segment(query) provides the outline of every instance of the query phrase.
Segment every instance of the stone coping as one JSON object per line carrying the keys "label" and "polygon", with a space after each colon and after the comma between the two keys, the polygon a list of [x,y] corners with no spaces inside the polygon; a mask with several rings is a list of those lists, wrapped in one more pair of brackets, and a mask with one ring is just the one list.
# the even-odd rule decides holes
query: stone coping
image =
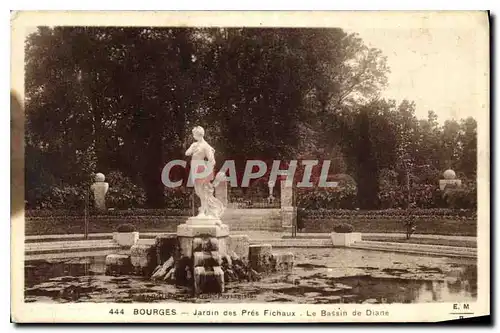
{"label": "stone coping", "polygon": [[[248,230],[230,230],[230,234],[245,234],[253,236],[255,235],[254,239],[315,239],[330,238],[330,233],[297,233],[296,237],[292,237],[290,232],[275,232]],[[80,240],[84,240],[84,234],[53,234],[51,235],[30,235],[25,237],[25,242],[27,243],[45,241]],[[411,238],[426,239],[435,239],[456,240],[477,241],[477,236],[462,236],[446,235],[424,234],[414,234]],[[396,238],[406,236],[402,233],[362,233],[362,237],[392,237]],[[147,238],[154,238],[160,234],[175,234],[175,232],[170,232],[155,231],[151,232],[140,232],[140,236],[142,239]],[[89,234],[89,239],[102,239],[111,238],[113,234],[112,232],[108,233],[93,233]],[[266,237],[260,237],[261,235]]]}
{"label": "stone coping", "polygon": [[[105,241],[99,240],[64,241],[52,242],[29,243],[25,245],[25,261],[41,259],[87,257],[104,255],[119,252],[129,253],[130,249],[125,249],[119,246],[110,239]],[[343,247],[349,249],[357,249],[392,252],[399,252],[419,255],[444,256],[470,258],[477,258],[477,249],[473,248],[444,246],[409,243],[399,243],[368,241],[361,241],[355,243],[348,247]],[[268,244],[275,248],[334,248],[331,239],[326,239],[259,239],[250,240],[250,245],[261,244]],[[138,244],[154,244],[154,238],[140,239]]]}

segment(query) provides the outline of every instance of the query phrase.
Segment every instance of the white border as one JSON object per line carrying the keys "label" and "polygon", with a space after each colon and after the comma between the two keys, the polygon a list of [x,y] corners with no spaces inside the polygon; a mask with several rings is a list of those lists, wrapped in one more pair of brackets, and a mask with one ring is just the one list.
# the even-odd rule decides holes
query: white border
{"label": "white border", "polygon": [[[387,4],[387,2],[381,3],[377,1],[375,5],[372,1],[359,1],[355,4],[351,1],[336,1],[335,8],[328,8],[317,4],[317,1],[307,1],[307,4],[303,3],[293,4],[289,1],[285,2],[288,8],[283,8],[283,1],[275,2],[271,5],[263,1],[262,5],[259,4],[260,1],[249,1],[241,2],[235,7],[234,3],[215,1],[210,3],[210,8],[203,4],[199,5],[196,1],[191,1],[190,4],[182,4],[176,7],[171,6],[165,9],[194,9],[213,9],[211,10],[232,8],[237,9],[248,9],[259,5],[261,9],[306,9],[310,10],[325,9],[419,9],[423,8],[428,9],[485,9],[497,6],[497,2],[489,1],[474,1],[472,7],[470,3],[461,2],[435,1],[421,1],[414,5],[405,3],[403,4],[396,2]],[[147,1],[141,1],[140,7],[127,6],[128,4],[123,3],[111,5],[103,5],[103,1],[96,1],[90,0],[75,6],[64,1],[45,1],[42,3],[32,3],[20,0],[16,2],[16,8],[21,9],[113,9],[159,9],[161,5]],[[10,154],[9,140],[2,140],[0,146],[4,148],[4,152]],[[5,178],[2,188],[7,192],[5,196],[9,196],[8,185],[11,182]],[[10,35],[10,28],[2,39],[2,41],[9,41]],[[5,201],[1,211],[8,212],[10,208]],[[9,123],[6,119],[2,124],[7,127]],[[3,175],[9,175],[8,170],[4,170]],[[5,53],[10,48],[3,48]],[[250,7],[245,4],[251,3]],[[454,8],[449,8],[451,4]],[[7,53],[9,59],[11,55]],[[8,232],[3,234],[8,236]]]}

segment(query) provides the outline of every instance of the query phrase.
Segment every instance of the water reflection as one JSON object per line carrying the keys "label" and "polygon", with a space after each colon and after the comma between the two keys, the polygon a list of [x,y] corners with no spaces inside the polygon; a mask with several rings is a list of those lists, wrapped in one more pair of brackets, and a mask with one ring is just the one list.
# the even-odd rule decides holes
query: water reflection
{"label": "water reflection", "polygon": [[296,249],[296,265],[292,274],[286,274],[267,276],[258,282],[248,283],[231,283],[226,286],[226,293],[222,295],[205,295],[199,298],[194,298],[190,289],[151,281],[146,278],[131,276],[112,277],[104,275],[105,261],[104,257],[74,259],[63,261],[40,261],[28,263],[25,267],[25,302],[193,302],[197,303],[212,302],[270,302],[327,304],[336,303],[409,303],[474,301],[477,296],[477,267],[474,262],[463,262],[455,259],[423,257],[409,255],[370,251],[338,249]]}

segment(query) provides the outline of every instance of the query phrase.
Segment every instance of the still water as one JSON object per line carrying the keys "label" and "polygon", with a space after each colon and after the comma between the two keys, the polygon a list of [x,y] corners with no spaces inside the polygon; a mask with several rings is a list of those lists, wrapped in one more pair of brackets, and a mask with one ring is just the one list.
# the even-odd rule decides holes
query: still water
{"label": "still water", "polygon": [[395,303],[456,302],[475,301],[477,296],[477,266],[475,261],[441,257],[428,257],[397,253],[349,249],[310,249],[297,248],[293,249],[281,249],[274,252],[293,252],[295,256],[295,265],[292,273],[270,275],[257,282],[237,282],[226,284],[226,292],[221,295],[203,295],[198,298],[192,297],[190,289],[151,281],[147,278],[132,276],[122,276],[116,277],[104,275],[105,257],[79,258],[69,260],[41,261],[28,262],[25,267],[25,301],[58,303],[73,302],[189,302],[193,303],[218,302],[224,303],[233,302],[267,302],[323,304],[334,303]]}

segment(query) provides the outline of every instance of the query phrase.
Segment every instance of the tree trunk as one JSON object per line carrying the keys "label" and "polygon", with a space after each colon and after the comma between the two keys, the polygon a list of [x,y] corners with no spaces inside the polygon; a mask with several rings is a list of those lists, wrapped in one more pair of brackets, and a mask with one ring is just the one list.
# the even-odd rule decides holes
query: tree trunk
{"label": "tree trunk", "polygon": [[162,157],[163,151],[161,133],[159,130],[159,122],[156,122],[157,124],[150,127],[152,131],[147,145],[145,157],[146,161],[143,173],[143,178],[146,195],[146,205],[150,208],[163,208],[165,204],[164,195],[164,186],[161,180],[161,173],[164,166]]}

